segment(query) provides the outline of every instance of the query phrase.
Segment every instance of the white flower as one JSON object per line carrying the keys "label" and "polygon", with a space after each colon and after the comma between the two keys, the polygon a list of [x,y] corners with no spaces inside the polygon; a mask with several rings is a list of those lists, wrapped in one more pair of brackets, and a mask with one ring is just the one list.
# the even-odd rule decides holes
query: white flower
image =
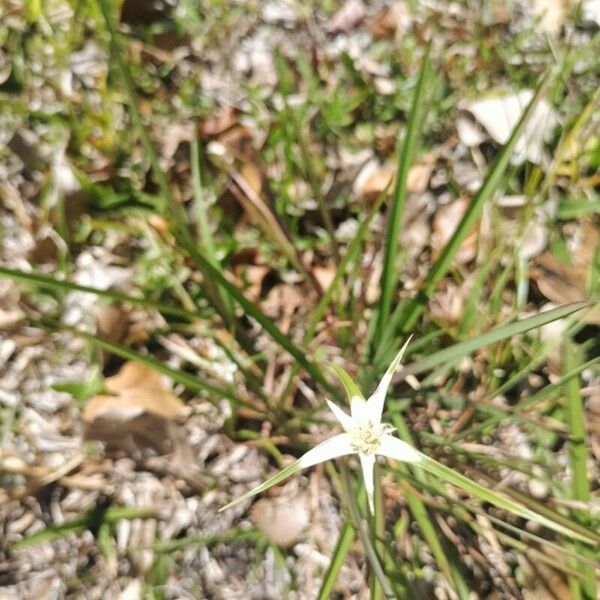
{"label": "white flower", "polygon": [[348,375],[340,367],[333,367],[345,386],[350,398],[350,415],[330,401],[326,401],[329,407],[343,427],[344,432],[330,437],[307,452],[295,462],[252,490],[222,508],[223,510],[269,488],[298,471],[328,460],[346,455],[357,454],[360,460],[370,510],[373,511],[374,465],[377,456],[383,456],[405,462],[417,462],[422,460],[423,455],[407,443],[396,438],[390,433],[395,429],[389,424],[381,422],[385,398],[393,375],[400,366],[401,360],[409,341],[407,341],[396,356],[383,377],[374,393],[366,400]]}

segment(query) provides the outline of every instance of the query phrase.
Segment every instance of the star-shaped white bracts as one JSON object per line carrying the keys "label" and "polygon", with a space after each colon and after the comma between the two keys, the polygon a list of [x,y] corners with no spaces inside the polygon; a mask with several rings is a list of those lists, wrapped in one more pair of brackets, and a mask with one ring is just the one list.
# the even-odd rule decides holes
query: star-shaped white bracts
{"label": "star-shaped white bracts", "polygon": [[408,344],[408,340],[398,353],[383,377],[374,393],[366,401],[358,388],[344,370],[339,367],[332,367],[346,388],[350,399],[350,415],[330,401],[326,401],[329,407],[343,427],[344,432],[330,437],[307,452],[295,462],[252,490],[224,506],[222,511],[273,486],[299,471],[325,461],[346,455],[357,454],[360,460],[370,510],[373,512],[374,468],[376,456],[383,456],[405,462],[417,462],[422,460],[423,455],[407,443],[391,435],[394,426],[381,422],[385,398],[393,375],[399,367],[405,350]]}

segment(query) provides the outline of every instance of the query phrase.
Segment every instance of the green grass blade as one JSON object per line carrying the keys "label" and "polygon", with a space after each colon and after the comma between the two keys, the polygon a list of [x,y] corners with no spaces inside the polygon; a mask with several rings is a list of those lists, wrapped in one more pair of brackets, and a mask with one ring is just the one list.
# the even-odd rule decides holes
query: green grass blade
{"label": "green grass blade", "polygon": [[545,77],[540,84],[513,131],[487,175],[480,189],[472,200],[459,224],[426,277],[420,290],[408,306],[399,324],[399,328],[403,332],[409,331],[414,325],[424,309],[437,284],[446,274],[456,254],[467,235],[474,225],[484,206],[493,196],[502,184],[504,175],[509,163],[511,155],[520,137],[529,118],[536,106],[546,87],[547,77]]}
{"label": "green grass blade", "polygon": [[124,359],[139,362],[167,376],[176,382],[195,392],[202,391],[208,392],[215,397],[215,401],[222,398],[227,398],[236,405],[243,406],[252,410],[257,410],[257,406],[251,402],[241,399],[228,387],[216,385],[186,372],[169,367],[162,362],[150,356],[144,355],[132,349],[94,334],[82,331],[76,328],[62,324],[42,322],[36,324],[49,329],[67,331],[74,335],[86,340],[100,348]]}
{"label": "green grass blade", "polygon": [[40,288],[51,289],[67,292],[73,291],[93,294],[99,297],[104,297],[111,300],[138,305],[148,308],[154,309],[164,314],[190,321],[197,318],[194,314],[184,309],[157,302],[144,298],[132,296],[112,290],[105,290],[77,284],[72,282],[57,279],[51,276],[38,273],[28,273],[21,271],[0,266],[0,277],[4,277]]}
{"label": "green grass blade", "polygon": [[190,148],[191,171],[194,200],[198,222],[198,233],[203,247],[207,255],[217,267],[218,261],[216,257],[216,249],[215,244],[209,224],[208,217],[207,204],[203,190],[200,164],[201,158],[198,138],[196,137],[192,140]]}
{"label": "green grass blade", "polygon": [[370,225],[373,219],[383,204],[386,198],[389,185],[381,193],[373,205],[367,216],[362,221],[355,235],[350,242],[347,249],[339,263],[333,280],[319,301],[318,305],[312,312],[309,319],[309,324],[304,339],[304,343],[307,344],[312,340],[317,326],[331,303],[334,295],[344,275],[349,264],[357,258],[362,243]]}
{"label": "green grass blade", "polygon": [[[318,325],[325,314],[343,278],[348,266],[358,255],[361,245],[368,230],[368,228],[374,217],[382,206],[387,194],[389,185],[381,193],[373,205],[369,213],[363,220],[358,228],[356,234],[352,239],[346,251],[338,264],[334,277],[332,281],[321,297],[316,307],[310,315],[307,328],[303,338],[303,345],[308,346],[313,339]],[[296,376],[299,371],[296,364],[290,374],[287,385],[283,389],[279,403],[288,395],[292,381]]]}
{"label": "green grass blade", "polygon": [[[567,383],[569,379],[576,377],[584,370],[600,363],[600,356],[580,364],[556,381],[548,385],[514,407],[513,408],[513,413],[519,414],[534,406],[536,403],[553,399],[559,393],[561,388]],[[472,437],[488,428],[494,427],[503,420],[507,418],[506,412],[493,415],[474,426],[452,437],[452,441],[458,441],[467,437]],[[504,393],[499,389],[498,394]]]}
{"label": "green grass blade", "polygon": [[289,477],[301,470],[299,461],[295,461],[268,479],[251,490],[247,492],[220,508],[219,512],[224,511],[258,494],[263,492],[280,483]]}
{"label": "green grass blade", "polygon": [[[587,462],[585,416],[583,402],[580,389],[579,377],[572,377],[566,383],[565,388],[566,396],[567,420],[570,436],[569,453],[572,477],[571,494],[573,499],[586,503],[590,501],[591,496],[590,487],[587,471]],[[571,579],[569,584],[578,588],[579,596],[588,600],[593,600],[597,598],[597,583],[594,569],[587,564],[578,563],[578,569],[583,577],[582,581]],[[563,346],[563,362],[565,371],[569,372],[578,365],[574,346],[569,339],[565,339]],[[575,511],[575,517],[583,524],[589,524],[589,515],[582,511]],[[578,551],[588,557],[593,559],[587,548],[578,545]]]}
{"label": "green grass blade", "polygon": [[423,58],[413,97],[409,116],[404,137],[399,149],[398,166],[394,191],[390,205],[381,279],[381,295],[375,333],[375,343],[379,340],[385,325],[388,321],[397,279],[397,256],[398,242],[407,194],[407,184],[409,171],[418,146],[418,142],[424,118],[425,99],[424,94],[429,73],[430,51],[431,46],[429,44]]}
{"label": "green grass blade", "polygon": [[[401,480],[400,485],[404,492],[409,509],[420,528],[423,536],[429,547],[440,570],[445,576],[448,583],[452,585],[461,600],[465,597],[464,589],[468,595],[468,587],[458,568],[454,568],[446,554],[434,527],[430,516],[424,503],[409,484],[405,480]],[[414,441],[403,417],[396,413],[393,417],[393,422],[401,439],[414,447]],[[422,482],[426,479],[427,475],[416,468],[414,470],[416,479]],[[398,468],[405,476],[410,473],[408,465],[399,463]]]}
{"label": "green grass blade", "polygon": [[530,520],[572,539],[590,544],[599,544],[600,536],[591,531],[584,534],[580,528],[569,527],[534,511],[506,496],[501,495],[489,488],[483,486],[441,463],[421,453],[422,460],[414,465],[418,468],[421,468],[435,476],[464,490],[476,497],[481,501],[490,503],[523,518]]}
{"label": "green grass blade", "polygon": [[[173,221],[176,239],[182,247],[198,265],[206,281],[216,282],[231,299],[241,306],[248,315],[256,320],[267,333],[283,348],[319,383],[331,393],[333,389],[318,366],[307,359],[305,353],[292,342],[290,338],[283,334],[272,321],[262,311],[246,298],[242,292],[224,276],[198,248],[189,232],[183,207],[174,201],[164,173],[160,167],[159,162],[135,101],[135,93],[129,72],[122,55],[123,53],[113,21],[108,0],[100,0],[100,4],[110,37],[113,50],[126,89],[133,122],[139,133],[145,151],[150,159],[154,176],[158,183],[169,215]],[[211,295],[210,300],[225,322],[234,327],[241,346],[247,349],[251,344],[241,336],[241,329],[235,326],[232,315],[227,311],[218,297]]]}
{"label": "green grass blade", "polygon": [[203,256],[196,251],[194,257],[197,262],[202,265],[204,271],[220,286],[224,289],[227,293],[250,317],[254,318],[269,335],[285,350],[312,376],[314,380],[322,385],[325,390],[333,392],[334,388],[326,379],[321,369],[306,357],[306,352],[295,345],[293,341],[279,330],[273,321],[256,306],[233,284]]}
{"label": "green grass blade", "polygon": [[59,525],[50,525],[30,535],[24,537],[10,546],[12,550],[20,549],[33,544],[62,538],[71,533],[77,533],[91,527],[97,528],[103,524],[113,524],[122,519],[142,519],[156,517],[156,511],[152,509],[133,507],[110,507],[106,508],[99,506],[91,510],[84,515],[75,519],[65,522]]}
{"label": "green grass blade", "polygon": [[501,325],[481,335],[433,353],[404,367],[402,372],[406,374],[418,374],[447,363],[456,363],[473,352],[481,348],[540,327],[546,324],[569,316],[582,309],[590,307],[593,303],[584,301],[563,305],[551,310],[542,312],[530,317]]}
{"label": "green grass blade", "polygon": [[100,7],[109,34],[112,54],[116,61],[129,103],[130,112],[133,124],[137,131],[145,153],[150,161],[152,171],[160,190],[163,201],[172,207],[174,203],[167,179],[162,169],[150,138],[135,100],[135,92],[129,70],[124,58],[125,54],[116,30],[112,13],[113,3],[109,0],[99,0]]}
{"label": "green grass blade", "polygon": [[318,600],[327,600],[331,597],[337,578],[342,567],[351,545],[355,538],[355,531],[347,520],[342,527],[340,535],[332,556],[330,564],[324,575],[321,587],[318,596]]}

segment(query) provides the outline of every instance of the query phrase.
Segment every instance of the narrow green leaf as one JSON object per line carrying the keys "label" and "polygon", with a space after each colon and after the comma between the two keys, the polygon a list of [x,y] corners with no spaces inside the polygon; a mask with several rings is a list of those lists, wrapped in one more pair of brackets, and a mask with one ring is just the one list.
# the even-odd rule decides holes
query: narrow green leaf
{"label": "narrow green leaf", "polygon": [[303,340],[304,344],[308,344],[313,339],[316,328],[330,304],[336,291],[346,272],[348,266],[358,255],[362,243],[369,229],[371,222],[385,201],[388,192],[389,185],[380,194],[367,215],[360,224],[347,249],[339,263],[333,280],[319,301],[318,305],[312,312],[309,318],[309,323]]}
{"label": "narrow green leaf", "polygon": [[402,332],[409,331],[414,325],[424,309],[437,284],[446,274],[458,250],[479,216],[484,205],[491,199],[502,184],[504,174],[509,164],[511,155],[529,119],[545,89],[549,77],[544,77],[532,99],[526,108],[508,140],[500,152],[495,162],[489,171],[481,187],[469,205],[464,215],[450,239],[443,249],[439,257],[430,269],[420,290],[409,305],[398,326]]}
{"label": "narrow green leaf", "polygon": [[321,587],[318,596],[318,600],[328,600],[333,592],[336,580],[343,565],[352,543],[355,538],[355,533],[353,528],[347,520],[342,527],[340,535],[332,556],[330,564],[324,575]]}
{"label": "narrow green leaf", "polygon": [[380,584],[386,598],[396,598],[391,582],[385,573],[371,539],[370,535],[365,529],[361,518],[356,496],[350,483],[350,478],[345,461],[341,461],[340,471],[343,494],[354,526],[360,538],[367,558],[374,574],[377,578]]}
{"label": "narrow green leaf", "polygon": [[[303,339],[303,345],[308,346],[313,339],[318,325],[330,305],[349,264],[357,257],[363,240],[374,217],[378,212],[386,198],[389,184],[381,193],[373,205],[368,215],[364,218],[337,267],[333,280],[320,299],[316,307],[312,312],[309,318],[307,327]],[[291,370],[287,383],[284,387],[280,399],[287,397],[292,381],[296,376],[298,372],[298,366],[295,364],[295,368]]]}
{"label": "narrow green leaf", "polygon": [[200,166],[201,157],[198,138],[196,136],[192,141],[190,147],[190,152],[191,168],[193,192],[198,224],[198,233],[205,252],[214,265],[217,266],[218,262],[216,255],[216,248],[209,224],[208,213],[208,205],[203,190]]}
{"label": "narrow green leaf", "polygon": [[268,334],[284,349],[312,376],[314,380],[322,385],[325,390],[332,392],[333,388],[327,380],[319,367],[309,360],[306,356],[306,352],[302,350],[287,336],[280,331],[272,320],[263,313],[258,307],[245,297],[243,293],[204,257],[195,250],[193,258],[201,265],[206,273],[210,277],[229,294],[232,299],[243,308],[247,315],[255,319]]}
{"label": "narrow green leaf", "polygon": [[[590,501],[591,496],[590,485],[587,472],[587,462],[585,417],[583,401],[580,389],[579,377],[572,377],[566,383],[567,421],[570,435],[569,452],[572,476],[571,493],[573,499],[586,503]],[[597,596],[597,582],[594,568],[585,563],[579,562],[577,566],[583,578],[582,582],[571,578],[570,584],[578,588],[579,595],[587,600],[595,600]],[[563,368],[568,372],[577,366],[576,354],[572,342],[568,338],[563,341]],[[581,524],[588,524],[591,516],[583,511],[576,511],[575,515]],[[594,558],[587,548],[578,545],[579,552],[590,558]]]}
{"label": "narrow green leaf", "polygon": [[358,386],[344,368],[337,364],[329,363],[328,366],[336,375],[344,387],[349,401],[350,402],[352,398],[357,396],[364,400],[364,395]]}
{"label": "narrow green leaf", "polygon": [[[468,587],[458,568],[454,568],[446,554],[434,527],[430,516],[424,503],[407,481],[403,480],[399,482],[403,490],[410,510],[420,528],[424,538],[427,543],[440,570],[445,576],[449,584],[452,585],[461,600],[466,597],[462,590],[468,591]],[[394,414],[392,418],[394,424],[401,439],[414,447],[415,444],[404,418],[399,414]],[[420,482],[426,481],[428,477],[426,473],[415,469],[416,477]],[[398,463],[398,468],[405,476],[410,473],[408,465],[403,463]]]}
{"label": "narrow green leaf", "polygon": [[430,51],[431,45],[428,45],[422,63],[412,100],[410,112],[403,140],[399,149],[398,166],[395,187],[390,206],[384,252],[383,267],[381,278],[381,296],[375,332],[375,341],[379,340],[384,327],[388,320],[397,280],[397,253],[400,230],[407,196],[407,184],[409,171],[418,146],[418,142],[424,119],[424,111],[426,103],[424,95],[430,62]]}
{"label": "narrow green leaf", "polygon": [[139,362],[169,377],[192,391],[206,391],[214,395],[216,400],[225,397],[237,405],[256,410],[257,406],[252,403],[241,399],[229,388],[211,383],[191,374],[170,367],[150,356],[144,355],[132,349],[94,334],[82,331],[74,327],[61,324],[51,323],[48,327],[54,330],[60,330],[67,331],[90,342],[111,353],[122,358]]}
{"label": "narrow green leaf", "polygon": [[0,277],[4,277],[40,288],[53,289],[66,292],[73,291],[93,294],[99,297],[104,297],[112,300],[136,305],[154,309],[164,314],[190,321],[197,318],[194,314],[189,312],[184,309],[153,301],[145,298],[132,296],[113,290],[107,290],[81,285],[68,281],[61,280],[51,276],[33,272],[29,273],[0,266]]}
{"label": "narrow green leaf", "polygon": [[283,481],[292,475],[300,471],[301,469],[299,461],[295,461],[295,462],[286,467],[267,480],[219,509],[219,512],[224,511],[258,494],[267,490]]}
{"label": "narrow green leaf", "polygon": [[405,367],[402,373],[409,374],[418,374],[446,363],[456,364],[465,357],[478,349],[539,327],[546,324],[566,317],[592,305],[593,303],[584,301],[563,305],[551,310],[542,312],[530,317],[501,325],[484,334],[435,352]]}
{"label": "narrow green leaf", "polygon": [[[560,389],[567,383],[569,379],[576,377],[584,370],[600,363],[600,356],[580,364],[556,381],[546,386],[512,408],[512,413],[519,414],[531,408],[537,403],[551,400],[560,393]],[[463,431],[452,437],[452,441],[458,441],[467,437],[472,437],[476,435],[481,431],[495,426],[503,420],[507,418],[507,413],[503,412],[492,415],[488,418],[470,428]],[[501,394],[503,386],[495,393]]]}
{"label": "narrow green leaf", "polygon": [[113,524],[122,519],[150,518],[156,516],[156,511],[152,509],[133,507],[96,507],[84,515],[75,519],[68,521],[59,525],[51,525],[30,535],[24,537],[10,546],[14,550],[20,549],[33,544],[62,538],[71,533],[77,533],[89,527],[99,527],[103,524]]}
{"label": "narrow green leaf", "polygon": [[515,501],[475,482],[447,466],[421,453],[422,461],[414,463],[417,468],[421,468],[435,476],[464,490],[473,495],[481,501],[490,503],[523,518],[530,520],[572,539],[585,542],[589,544],[599,544],[600,535],[590,532],[585,535],[568,527],[535,512]]}
{"label": "narrow green leaf", "polygon": [[[222,533],[210,536],[193,537],[189,537],[167,540],[160,540],[148,547],[160,553],[170,553],[193,546],[205,546],[209,547],[218,543],[222,543],[238,541],[256,541],[264,536],[256,528],[246,529],[230,528]],[[147,547],[139,547],[142,549]]]}

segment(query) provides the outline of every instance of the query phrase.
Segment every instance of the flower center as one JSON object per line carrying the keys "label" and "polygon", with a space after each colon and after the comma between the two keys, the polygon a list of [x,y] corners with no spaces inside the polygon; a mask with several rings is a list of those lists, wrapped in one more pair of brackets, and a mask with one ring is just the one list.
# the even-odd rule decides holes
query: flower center
{"label": "flower center", "polygon": [[350,444],[355,452],[366,454],[372,454],[380,447],[382,436],[393,429],[389,424],[373,424],[370,420],[356,426],[356,427],[349,431],[350,437]]}

